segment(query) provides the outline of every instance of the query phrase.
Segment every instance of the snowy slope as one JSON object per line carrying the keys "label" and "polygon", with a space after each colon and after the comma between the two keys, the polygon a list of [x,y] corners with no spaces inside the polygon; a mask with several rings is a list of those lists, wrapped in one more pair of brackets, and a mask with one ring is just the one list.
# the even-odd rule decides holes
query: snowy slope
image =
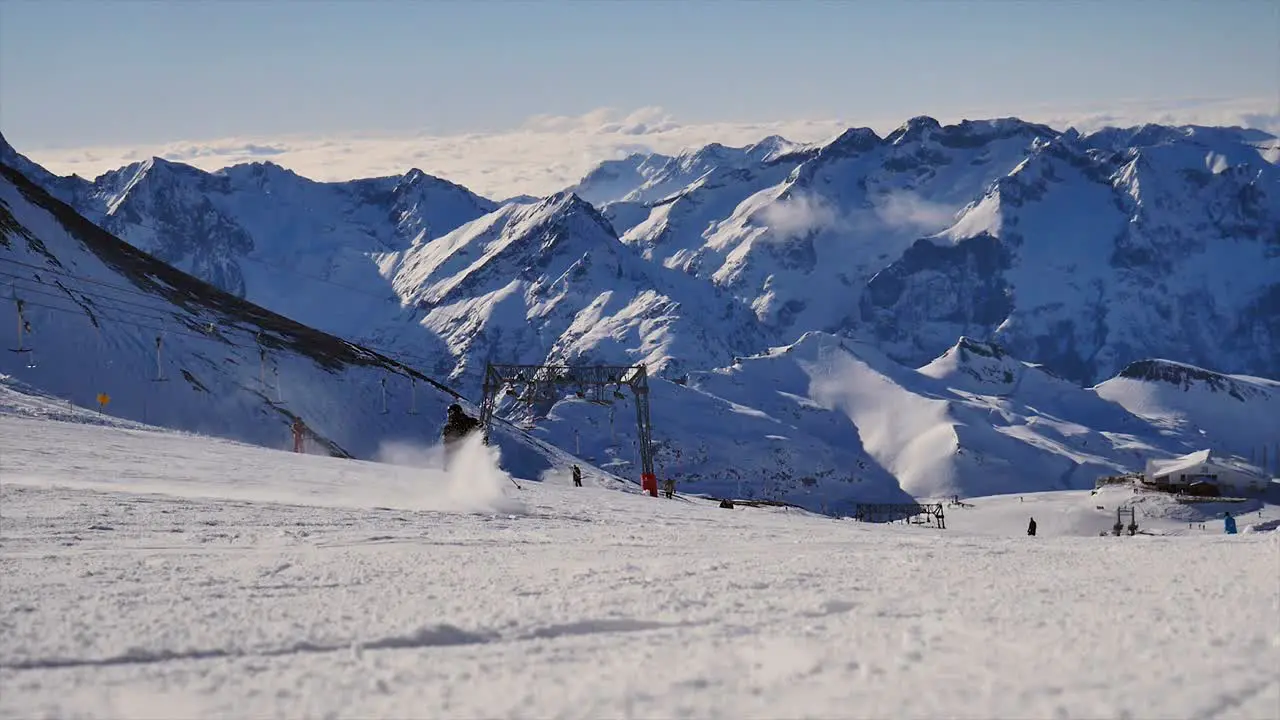
{"label": "snowy slope", "polygon": [[0,374],[0,416],[47,420],[124,428],[173,432],[166,429],[113,416],[100,411],[78,406],[63,398],[43,392],[11,376]]}
{"label": "snowy slope", "polygon": [[[692,369],[725,363],[742,347],[762,347],[766,338],[748,311],[737,301],[683,274],[649,263],[617,238],[610,223],[595,208],[571,193],[559,193],[536,203],[508,205],[433,242],[386,256],[386,267],[406,305],[420,312],[414,322],[442,339],[458,366],[443,373],[470,391],[478,391],[485,361],[528,363],[557,362],[624,364],[646,363],[652,373],[676,377]],[[393,324],[375,330],[390,342],[400,326]]]}
{"label": "snowy slope", "polygon": [[[1280,550],[1278,533],[1185,532],[1182,536],[1098,537],[1078,495],[976,500],[971,508],[950,510],[948,531],[832,520],[801,513],[661,500],[596,488],[536,484],[516,492],[481,453],[467,483],[431,470],[310,457],[159,433],[0,416],[0,505],[5,582],[0,583],[0,716],[5,717],[653,717],[1217,717],[1270,720],[1280,700],[1280,640],[1273,622],[1278,593],[1270,568]],[[1027,539],[1025,510],[1037,513],[1045,532]]]}
{"label": "snowy slope", "polygon": [[[1148,456],[1199,450],[1210,434],[1246,455],[1275,430],[1251,419],[1254,408],[1138,403],[1083,388],[1153,353],[1224,371],[1278,376],[1275,238],[1280,237],[1274,158],[1259,135],[1218,128],[1141,128],[1080,136],[1010,119],[942,125],[917,117],[886,137],[854,128],[827,142],[802,147],[774,137],[742,149],[714,145],[673,156],[637,156],[607,165],[574,188],[544,199],[512,198],[499,207],[425,175],[317,184],[271,165],[240,166],[211,174],[167,162],[145,163],[87,182],[53,176],[5,149],[37,183],[116,222],[134,243],[223,279],[247,278],[246,293],[304,323],[408,364],[477,401],[484,362],[646,363],[654,378],[654,418],[660,465],[691,492],[777,498],[828,511],[864,499],[1085,487],[1099,474],[1139,468]],[[537,418],[505,406],[502,411],[560,449],[539,448],[549,467],[563,467],[569,450],[634,477],[634,422],[629,401],[602,409],[569,397]],[[326,376],[281,371],[287,403],[312,392],[310,379]],[[256,345],[240,371],[269,398],[275,376],[258,381]],[[207,406],[197,403],[159,424],[190,429]],[[221,435],[240,423],[238,406],[208,422]],[[381,386],[366,378],[361,402],[381,410]],[[406,383],[389,378],[389,403],[406,405]],[[281,445],[280,429],[232,436]],[[153,350],[144,338],[130,348],[132,369]],[[67,380],[36,386],[63,395]],[[77,402],[90,405],[96,390],[80,389]]]}
{"label": "snowy slope", "polygon": [[694,375],[689,386],[731,398],[794,422],[798,427],[835,445],[859,442],[874,462],[896,477],[902,488],[914,497],[964,497],[1055,489],[1090,488],[1096,478],[1139,466],[1145,457],[1167,457],[1177,445],[1149,424],[1091,392],[1007,357],[1000,373],[990,373],[990,357],[999,351],[964,338],[942,358],[917,371],[899,365],[870,346],[813,332],[793,345],[751,358],[725,370]]}
{"label": "snowy slope", "polygon": [[[1110,536],[1120,508],[1133,508],[1139,535],[1204,537],[1224,535],[1223,514],[1230,513],[1237,518],[1238,531],[1244,534],[1274,532],[1280,525],[1280,506],[1254,499],[1241,502],[1182,502],[1164,493],[1134,492],[1131,487],[1109,486],[1093,491],[1063,491],[994,496],[966,500],[962,506],[945,507],[947,529],[958,533],[1001,537],[1026,528],[1030,519],[1036,519],[1038,537],[1046,538]],[[1115,541],[1126,539],[1130,518],[1125,514],[1123,536]]]}
{"label": "snowy slope", "polygon": [[[945,351],[961,335],[998,341],[1014,354],[1083,384],[1097,383],[1138,359],[1165,356],[1226,372],[1280,377],[1276,238],[1280,236],[1280,182],[1274,137],[1234,128],[1148,126],[1105,130],[1086,136],[1007,118],[946,125],[918,116],[883,138],[864,128],[853,128],[824,143],[802,146],[774,137],[740,149],[713,144],[674,156],[637,155],[603,164],[569,191],[599,206],[615,233],[652,263],[699,278],[706,293],[718,288],[749,308],[763,327],[750,333],[763,341],[734,346],[738,354],[754,353],[817,329],[874,341],[898,361],[919,366]],[[316,184],[270,164],[239,166],[212,174],[162,161],[147,161],[88,182],[51,176],[2,145],[0,150],[44,186],[127,240],[226,288],[243,288],[249,299],[316,328],[407,356],[438,358],[451,344],[416,318],[403,278],[390,288],[395,260],[498,208],[457,187],[414,171],[403,177]],[[630,333],[624,349],[630,356],[651,356],[646,333]],[[646,288],[629,288],[613,301],[629,304]],[[503,209],[537,204],[515,197]],[[506,214],[485,221],[504,227]]]}
{"label": "snowy slope", "polygon": [[1200,142],[1196,133],[1168,131],[1154,145],[1131,147],[1120,153],[1098,151],[1071,137],[1037,143],[1032,153],[943,232],[918,242],[869,282],[860,314],[879,343],[896,358],[923,363],[958,334],[993,338],[1015,355],[1042,363],[1077,382],[1092,383],[1113,375],[1134,360],[1166,356],[1201,366],[1268,376],[1280,376],[1280,252],[1280,169],[1242,141],[1225,148]]}
{"label": "snowy slope", "polygon": [[[593,358],[602,362],[648,363],[651,372],[677,376],[691,369],[726,363],[740,348],[761,348],[769,343],[754,317],[736,300],[684,274],[650,264],[619,242],[611,224],[571,192],[539,200],[512,199],[499,207],[460,188],[413,170],[404,177],[317,184],[270,163],[237,166],[211,174],[183,165],[153,160],[107,174],[67,198],[104,227],[143,250],[289,318],[424,367],[471,397],[477,396],[484,360],[546,362]],[[6,153],[48,183],[51,177],[9,149]],[[722,154],[707,152],[703,164]]]}
{"label": "snowy slope", "polygon": [[715,143],[683,152],[674,157],[660,154],[632,154],[625,158],[603,162],[568,190],[597,206],[620,202],[652,204],[669,197],[704,179],[709,173],[758,166],[788,154],[801,146],[778,136],[770,136],[750,146],[735,148]]}
{"label": "snowy slope", "polygon": [[1098,395],[1120,405],[1157,426],[1190,438],[1201,438],[1200,447],[1235,454],[1261,462],[1262,447],[1268,447],[1268,464],[1280,478],[1280,458],[1277,446],[1280,442],[1280,382],[1256,377],[1222,374],[1167,360],[1149,360],[1132,363],[1117,376],[1099,384],[1094,389]]}
{"label": "snowy slope", "polygon": [[[13,311],[13,296],[23,301],[32,353],[5,353],[0,371],[82,407],[95,407],[98,392],[109,394],[108,412],[116,416],[279,448],[289,446],[291,417],[300,416],[336,451],[364,458],[381,457],[389,444],[430,445],[438,436],[444,405],[456,398],[416,370],[227,296],[117,241],[9,170],[2,197],[9,214],[0,268],[13,290],[6,304]],[[586,290],[622,276],[656,288],[666,284],[675,298],[695,280],[645,263],[618,241],[592,207],[569,194],[531,206],[512,205],[497,214],[519,229],[486,237],[481,224],[465,228],[400,260],[396,272],[417,273],[408,286],[438,293],[433,305],[449,310],[453,293],[468,299],[479,287],[508,296],[508,313],[494,317],[459,306],[453,316],[478,325],[445,337],[492,344],[484,352],[509,353],[533,342],[535,353],[558,352],[555,347],[538,350],[531,322],[576,324],[595,350],[612,348],[620,360],[629,360],[611,333],[649,332],[657,354],[712,352],[712,330],[685,338],[663,312],[680,321],[681,305],[653,289],[651,306],[610,305],[610,296],[585,297]],[[716,398],[686,403],[695,393],[655,378],[654,417],[661,437],[709,438],[701,472],[717,481],[709,486],[759,497],[780,481],[823,475],[846,479],[853,455],[808,439],[762,458],[754,439],[777,430],[766,420],[753,433],[732,425],[710,434],[705,428],[728,404]],[[502,424],[498,438],[508,467],[533,477],[561,473],[575,459],[564,451],[577,449],[561,434],[555,447]],[[882,473],[866,484],[807,487],[812,505],[854,496],[903,498],[892,478]],[[631,453],[601,452],[591,455],[632,481],[639,476]],[[474,242],[471,267],[442,270],[432,262],[463,259],[465,252],[426,253],[433,246],[451,250],[453,242]],[[634,407],[622,403],[618,448],[634,433]],[[695,306],[688,313],[690,327],[699,328],[714,310]],[[571,330],[552,326],[547,338],[569,337]],[[452,371],[452,356],[442,352],[439,362]],[[155,337],[163,338],[157,371]],[[569,345],[560,357],[581,359]],[[745,445],[747,454],[723,451]],[[459,378],[474,385],[474,375]]]}
{"label": "snowy slope", "polygon": [[[793,338],[809,330],[841,331],[856,319],[857,299],[863,285],[874,273],[896,259],[912,240],[946,226],[960,209],[992,181],[1014,168],[1037,136],[1054,134],[1050,129],[1013,120],[990,121],[943,128],[929,118],[915,118],[884,139],[865,128],[848,130],[829,142],[814,146],[784,145],[775,138],[768,152],[744,148],[716,167],[699,166],[697,177],[662,201],[649,203],[653,210],[644,222],[628,222],[623,240],[641,247],[656,260],[714,282],[750,303],[761,321]],[[624,200],[640,199],[655,180],[648,177]]]}
{"label": "snowy slope", "polygon": [[[1135,360],[1158,355],[1230,372],[1280,376],[1280,314],[1276,240],[1280,235],[1280,180],[1273,136],[1237,128],[1143,126],[1081,135],[1007,118],[946,126],[920,116],[882,139],[869,129],[850,129],[828,142],[758,154],[712,146],[707,153],[687,152],[681,164],[666,156],[637,156],[602,166],[576,186],[601,205],[619,233],[653,260],[709,280],[740,298],[785,342],[817,329],[873,340],[897,360],[917,366],[939,355],[961,335],[998,340],[1017,355],[1086,385],[1105,379]],[[675,190],[664,178],[688,181]],[[689,173],[658,172],[687,166]]]}
{"label": "snowy slope", "polygon": [[[726,496],[780,500],[824,513],[848,513],[855,502],[900,501],[902,497],[943,498],[1090,488],[1098,477],[1141,470],[1148,459],[1171,457],[1205,447],[1211,442],[1199,429],[1212,426],[1221,435],[1270,413],[1270,406],[1257,401],[1230,417],[1214,411],[1212,403],[1184,405],[1181,424],[1167,421],[1171,411],[1151,402],[1140,407],[1114,394],[1114,381],[1086,389],[1039,366],[1013,358],[997,346],[965,338],[918,370],[900,365],[869,344],[813,332],[794,344],[743,358],[724,368],[690,373],[685,384],[654,380],[651,408],[659,476],[677,478],[679,491],[717,497]],[[498,412],[518,421],[533,434],[627,477],[636,474],[635,410],[628,395],[607,409],[570,395],[535,417],[526,409],[500,402]],[[1269,432],[1270,419],[1255,424],[1259,436]]]}
{"label": "snowy slope", "polygon": [[333,183],[315,182],[269,162],[235,166],[213,173],[155,158],[109,172],[91,182],[75,178],[55,178],[18,154],[0,136],[0,159],[16,168],[116,236],[178,268],[238,296],[303,323],[348,337],[369,321],[398,313],[400,303],[380,269],[380,255],[425,243],[495,209],[497,205],[461,187],[414,169],[402,176]]}
{"label": "snowy slope", "polygon": [[[97,409],[99,392],[109,395],[108,414],[121,418],[281,448],[291,445],[289,425],[295,416],[303,418],[314,433],[310,446],[313,452],[372,458],[389,441],[431,444],[438,438],[445,405],[456,400],[453,391],[405,365],[251,305],[184,274],[114,238],[4,165],[0,165],[0,277],[5,281],[1,306],[11,321],[21,316],[26,325],[20,349],[16,321],[0,358],[0,373],[78,406]],[[525,472],[537,472],[569,462],[563,454],[504,426],[497,439],[508,448],[508,460]]]}
{"label": "snowy slope", "polygon": [[[777,499],[836,514],[861,501],[1088,487],[1096,476],[1140,467],[1146,459],[1196,449],[1197,433],[1149,423],[1086,390],[967,340],[919,372],[898,365],[868,346],[850,353],[837,338],[813,334],[790,348],[729,363],[722,372],[692,371],[685,385],[654,378],[652,408],[660,474],[676,478],[683,493]],[[16,229],[4,259],[4,271],[25,307],[34,355],[9,353],[3,371],[81,406],[93,407],[97,392],[109,393],[112,415],[272,446],[288,446],[287,423],[297,413],[337,448],[360,457],[374,457],[391,440],[428,441],[437,437],[442,405],[454,398],[402,366],[213,292],[120,245],[12,174],[4,196]],[[647,361],[661,367],[663,355],[687,359],[714,349],[708,340],[723,327],[684,337],[680,327],[701,328],[710,309],[694,310],[685,325],[662,324],[660,312],[676,305],[665,296],[652,308],[610,304],[610,296],[584,297],[585,290],[624,278],[695,295],[689,277],[647,264],[615,237],[592,207],[568,194],[529,206],[513,205],[493,215],[507,223],[498,231],[480,220],[395,261],[406,287],[432,292],[434,330],[456,342],[491,342],[491,346],[456,348],[463,357],[503,356],[529,346],[531,362],[560,351],[562,360]],[[538,420],[504,405],[499,414],[529,424],[540,445],[508,446],[508,461],[531,474],[562,472],[571,452],[627,478],[637,477],[634,412],[629,398],[604,409],[568,395]],[[619,333],[652,331],[654,356],[628,358],[618,342],[613,356],[576,354],[575,346],[538,348],[539,338],[573,337],[575,325],[595,353]],[[490,292],[507,296],[507,314],[485,315],[496,303],[466,304]],[[162,337],[161,364],[167,382],[155,382],[156,336]],[[175,291],[145,279],[161,272]],[[387,414],[382,413],[382,380],[387,381]],[[470,257],[469,266],[447,267]]]}

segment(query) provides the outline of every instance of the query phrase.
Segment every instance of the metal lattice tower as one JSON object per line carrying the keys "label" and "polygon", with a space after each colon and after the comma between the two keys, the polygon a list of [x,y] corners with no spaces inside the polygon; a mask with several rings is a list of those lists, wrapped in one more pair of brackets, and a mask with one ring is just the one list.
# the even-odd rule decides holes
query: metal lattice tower
{"label": "metal lattice tower", "polygon": [[567,389],[575,391],[578,396],[600,405],[610,406],[616,399],[625,399],[620,390],[625,386],[630,388],[634,396],[636,409],[642,489],[656,497],[657,491],[646,366],[615,366],[523,365],[487,363],[483,385],[483,396],[480,406],[484,443],[489,445],[491,424],[498,396],[504,393],[521,403],[530,405],[541,402],[553,403],[560,399],[562,392]]}

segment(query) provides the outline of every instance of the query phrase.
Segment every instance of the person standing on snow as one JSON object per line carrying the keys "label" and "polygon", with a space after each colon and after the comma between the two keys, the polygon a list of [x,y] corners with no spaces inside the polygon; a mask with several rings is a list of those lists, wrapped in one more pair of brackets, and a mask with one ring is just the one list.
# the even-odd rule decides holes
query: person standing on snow
{"label": "person standing on snow", "polygon": [[668,478],[663,482],[665,498],[672,499],[675,491],[675,483],[674,479]]}
{"label": "person standing on snow", "polygon": [[306,427],[301,418],[295,416],[294,420],[291,427],[294,443],[294,453],[303,453],[305,448],[304,446],[305,440]]}
{"label": "person standing on snow", "polygon": [[1037,527],[1036,522],[1033,517],[1030,520],[1027,530],[1027,534],[1030,536],[1035,536]]}
{"label": "person standing on snow", "polygon": [[573,483],[575,487],[582,487],[582,475],[580,467],[578,465],[574,464],[571,469]]}
{"label": "person standing on snow", "polygon": [[1237,534],[1237,526],[1234,518],[1228,511],[1224,517],[1224,530],[1226,534]]}

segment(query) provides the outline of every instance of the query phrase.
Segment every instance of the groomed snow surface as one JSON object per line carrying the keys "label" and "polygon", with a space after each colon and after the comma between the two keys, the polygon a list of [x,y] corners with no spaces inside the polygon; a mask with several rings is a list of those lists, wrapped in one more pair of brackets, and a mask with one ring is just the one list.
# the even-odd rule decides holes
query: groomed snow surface
{"label": "groomed snow surface", "polygon": [[[721,509],[709,501],[657,499],[593,484],[576,489],[559,475],[515,486],[482,445],[467,446],[447,473],[434,449],[388,448],[389,465],[308,456],[105,421],[73,408],[55,412],[35,400],[0,410],[0,717],[285,717],[1168,718],[1280,718],[1280,545],[1275,506],[1252,506],[1237,536],[1224,536],[1221,523],[1160,511],[1138,516],[1146,535],[1102,538],[1125,491],[1048,493],[972,500],[973,507],[948,509],[948,530],[865,524],[776,508]],[[1041,526],[1036,538],[1024,535],[1031,514]]]}

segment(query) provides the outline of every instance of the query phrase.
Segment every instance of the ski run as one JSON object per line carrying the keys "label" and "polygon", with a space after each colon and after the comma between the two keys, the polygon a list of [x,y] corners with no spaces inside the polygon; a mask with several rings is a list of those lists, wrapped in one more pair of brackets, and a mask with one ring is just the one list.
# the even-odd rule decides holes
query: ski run
{"label": "ski run", "polygon": [[[516,488],[491,449],[471,440],[446,472],[435,447],[384,447],[380,464],[292,453],[143,426],[8,389],[0,410],[0,718],[236,717],[839,718],[1280,718],[1280,539],[1278,506],[1255,504],[1240,516],[1240,535],[1225,535],[1221,519],[1190,517],[1172,504],[1136,502],[1141,533],[1104,537],[1127,490],[1070,491],[977,498],[947,509],[947,529],[835,519],[790,508],[743,506],[727,509],[703,498],[656,499],[589,475],[580,489],[555,473]],[[1030,516],[1039,524],[1035,538],[1024,532]]]}

